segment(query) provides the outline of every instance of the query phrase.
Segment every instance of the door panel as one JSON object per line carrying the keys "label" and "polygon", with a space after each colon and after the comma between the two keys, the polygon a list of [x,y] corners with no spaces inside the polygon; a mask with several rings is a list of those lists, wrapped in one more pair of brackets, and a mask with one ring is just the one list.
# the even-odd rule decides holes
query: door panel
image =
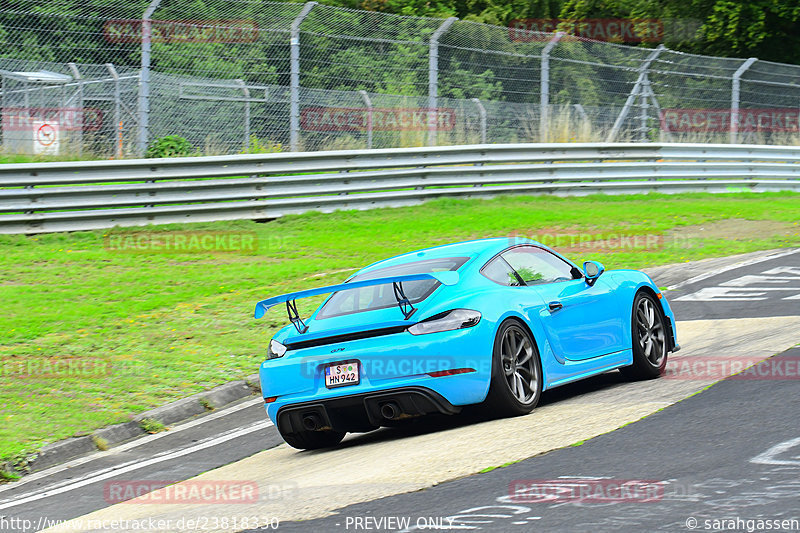
{"label": "door panel", "polygon": [[624,323],[614,298],[613,285],[606,284],[602,275],[592,287],[587,283],[577,268],[546,249],[530,245],[524,245],[511,248],[500,255],[517,274],[520,281],[527,286],[520,290],[535,291],[545,304],[539,314],[552,347],[558,357],[570,360],[584,360],[624,350]]}
{"label": "door panel", "polygon": [[[581,360],[597,357],[625,349],[624,340],[624,319],[620,315],[612,290],[600,277],[594,286],[590,286],[582,279],[540,285],[529,288],[537,291],[548,305],[539,314],[554,352],[569,360]],[[555,309],[550,308],[556,302],[561,306]]]}

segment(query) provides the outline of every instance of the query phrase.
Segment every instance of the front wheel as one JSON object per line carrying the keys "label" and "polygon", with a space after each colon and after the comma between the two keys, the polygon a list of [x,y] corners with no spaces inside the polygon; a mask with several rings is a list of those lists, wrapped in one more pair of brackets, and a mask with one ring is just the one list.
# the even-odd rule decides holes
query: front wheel
{"label": "front wheel", "polygon": [[633,357],[633,364],[619,369],[626,378],[639,380],[656,378],[663,373],[667,363],[668,348],[667,343],[666,321],[660,306],[653,296],[646,292],[640,290],[635,297],[632,309],[632,328],[631,332]]}
{"label": "front wheel", "polygon": [[493,350],[492,373],[490,388],[485,404],[493,414],[503,416],[516,416],[530,413],[538,403],[542,392],[542,370],[538,351],[529,332],[519,321],[512,319],[501,324],[496,337]]}

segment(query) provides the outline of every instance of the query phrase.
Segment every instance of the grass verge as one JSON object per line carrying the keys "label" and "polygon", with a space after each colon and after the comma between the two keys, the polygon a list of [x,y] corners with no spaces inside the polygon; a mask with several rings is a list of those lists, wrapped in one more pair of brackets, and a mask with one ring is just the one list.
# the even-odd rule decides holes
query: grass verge
{"label": "grass verge", "polygon": [[[104,425],[127,421],[136,413],[256,372],[271,334],[286,318],[277,310],[258,322],[252,319],[253,303],[270,295],[343,280],[351,270],[395,254],[429,246],[480,237],[520,235],[539,237],[579,263],[590,258],[604,262],[607,268],[651,266],[800,244],[800,195],[787,193],[707,195],[706,194],[572,197],[515,197],[490,200],[438,200],[416,207],[289,216],[263,225],[248,221],[152,227],[146,231],[232,231],[257,236],[257,251],[200,254],[128,253],[108,249],[105,231],[29,236],[0,236],[0,292],[5,310],[0,317],[0,463],[58,439],[85,434]],[[309,312],[314,304],[304,300],[300,312]]]}

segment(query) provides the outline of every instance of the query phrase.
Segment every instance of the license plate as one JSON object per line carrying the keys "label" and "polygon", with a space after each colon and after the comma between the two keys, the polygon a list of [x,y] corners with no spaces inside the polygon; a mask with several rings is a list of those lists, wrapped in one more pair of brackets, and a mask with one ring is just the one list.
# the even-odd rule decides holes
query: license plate
{"label": "license plate", "polygon": [[325,384],[327,388],[332,388],[352,385],[356,385],[360,382],[359,367],[358,361],[345,362],[332,364],[325,367]]}

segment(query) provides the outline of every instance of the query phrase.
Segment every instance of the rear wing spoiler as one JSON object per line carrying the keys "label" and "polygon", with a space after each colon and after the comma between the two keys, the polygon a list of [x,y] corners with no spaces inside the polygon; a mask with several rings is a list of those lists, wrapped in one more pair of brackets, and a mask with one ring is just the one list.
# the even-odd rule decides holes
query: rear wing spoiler
{"label": "rear wing spoiler", "polygon": [[433,279],[444,285],[455,285],[459,279],[459,274],[454,271],[439,272],[412,274],[378,278],[339,284],[289,293],[263,300],[256,304],[254,315],[256,319],[263,317],[268,309],[285,302],[290,321],[301,334],[306,331],[307,327],[297,313],[295,300],[319,295],[372,286],[393,284],[394,293],[401,311],[407,320],[416,310],[403,291],[402,282],[417,281]]}

